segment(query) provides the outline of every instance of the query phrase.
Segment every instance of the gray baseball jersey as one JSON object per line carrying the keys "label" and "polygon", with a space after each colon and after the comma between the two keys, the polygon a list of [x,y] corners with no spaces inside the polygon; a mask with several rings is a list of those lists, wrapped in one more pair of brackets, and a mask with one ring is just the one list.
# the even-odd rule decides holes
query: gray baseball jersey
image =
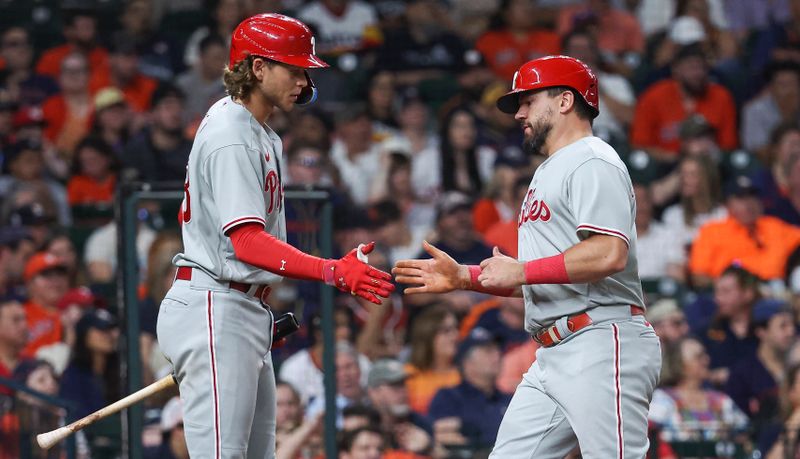
{"label": "gray baseball jersey", "polygon": [[258,284],[270,284],[279,281],[282,277],[239,261],[235,257],[232,244],[226,233],[237,225],[249,222],[261,224],[269,234],[285,241],[286,234],[282,187],[278,168],[282,154],[282,141],[269,127],[256,121],[247,109],[225,97],[211,107],[199,127],[189,158],[182,211],[184,252],[178,255],[175,261],[177,265],[199,267],[216,279]]}
{"label": "gray baseball jersey", "polygon": [[264,226],[264,230],[284,241],[286,235],[282,188],[279,170],[282,147],[280,139],[269,127],[258,122],[247,109],[226,97],[212,106],[199,127],[189,159],[181,215],[184,252],[174,258],[178,266],[192,267],[190,280],[179,275],[160,305],[157,330],[160,347],[172,364],[184,405],[184,432],[191,457],[273,459],[275,452],[275,379],[270,352],[274,319],[268,307],[252,295],[230,287],[230,281],[255,285],[276,283],[281,277],[237,260],[227,232],[239,224],[253,222]]}
{"label": "gray baseball jersey", "polygon": [[636,258],[635,215],[635,200],[631,181],[626,167],[612,147],[597,137],[586,137],[561,149],[546,159],[535,172],[519,214],[519,260],[526,261],[556,255],[565,251],[593,233],[612,235],[621,238],[629,247],[627,264],[624,270],[591,284],[527,285],[523,287],[526,310],[526,328],[533,332],[561,317],[581,312],[597,306],[644,305]]}
{"label": "gray baseball jersey", "polygon": [[597,137],[585,137],[555,152],[536,170],[523,205],[519,222],[519,250],[521,261],[561,254],[593,233],[612,235],[623,239],[629,246],[627,265],[623,271],[591,284],[545,285],[524,285],[527,329],[535,331],[559,318],[586,311],[593,323],[568,336],[555,346],[537,349],[535,361],[517,388],[500,426],[491,459],[526,458],[561,459],[577,444],[583,459],[642,459],[648,450],[647,419],[649,404],[659,376],[661,361],[659,339],[642,315],[632,315],[631,305],[643,306],[636,260],[635,199],[627,169],[611,147]]}

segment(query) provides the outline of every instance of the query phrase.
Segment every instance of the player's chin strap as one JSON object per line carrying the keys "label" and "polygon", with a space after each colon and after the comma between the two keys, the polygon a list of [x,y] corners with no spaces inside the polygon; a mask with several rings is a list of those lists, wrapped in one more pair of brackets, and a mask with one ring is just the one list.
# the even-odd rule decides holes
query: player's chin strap
{"label": "player's chin strap", "polygon": [[295,103],[297,105],[301,105],[301,106],[310,104],[316,101],[318,96],[318,92],[316,87],[307,71],[305,71],[305,74],[307,82],[307,86],[303,88]]}

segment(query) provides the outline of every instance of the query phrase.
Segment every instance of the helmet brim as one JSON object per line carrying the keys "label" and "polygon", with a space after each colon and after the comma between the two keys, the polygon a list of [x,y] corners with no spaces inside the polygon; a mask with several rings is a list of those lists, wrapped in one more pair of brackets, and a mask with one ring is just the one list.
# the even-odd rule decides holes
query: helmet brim
{"label": "helmet brim", "polygon": [[526,90],[513,90],[498,98],[496,104],[497,108],[502,112],[509,114],[516,114],[519,108],[519,100],[520,94],[526,92]]}
{"label": "helmet brim", "polygon": [[299,55],[277,56],[267,57],[273,60],[286,64],[308,69],[311,68],[326,68],[331,66],[315,55],[309,55]]}

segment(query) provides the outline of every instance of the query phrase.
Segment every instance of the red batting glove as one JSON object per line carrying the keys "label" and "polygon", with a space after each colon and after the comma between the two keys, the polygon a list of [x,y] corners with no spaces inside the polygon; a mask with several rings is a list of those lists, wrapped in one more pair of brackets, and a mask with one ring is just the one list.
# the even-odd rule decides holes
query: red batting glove
{"label": "red batting glove", "polygon": [[[346,255],[338,260],[327,260],[323,267],[323,279],[326,284],[335,286],[339,289],[361,297],[375,304],[381,304],[380,297],[387,298],[395,288],[390,282],[392,276],[357,259],[357,249],[353,249]],[[375,243],[371,242],[362,247],[361,252],[366,255],[374,249]]]}

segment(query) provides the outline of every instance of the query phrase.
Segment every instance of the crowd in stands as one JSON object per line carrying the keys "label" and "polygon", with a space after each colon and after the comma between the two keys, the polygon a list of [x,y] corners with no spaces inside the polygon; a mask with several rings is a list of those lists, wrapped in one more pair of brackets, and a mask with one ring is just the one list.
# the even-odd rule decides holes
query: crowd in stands
{"label": "crowd in stands", "polygon": [[[142,200],[137,208],[136,258],[140,282],[138,304],[141,336],[121,336],[123,309],[116,296],[119,267],[114,201],[122,183],[164,182],[180,191],[194,134],[208,107],[225,95],[222,79],[232,30],[245,16],[278,11],[301,19],[315,30],[317,52],[333,67],[311,72],[320,94],[316,104],[271,116],[269,124],[283,138],[282,181],[287,190],[327,190],[334,205],[333,250],[341,254],[370,239],[378,242],[369,262],[388,271],[398,259],[420,256],[423,239],[433,243],[461,263],[478,264],[497,248],[513,257],[517,252],[518,213],[531,177],[543,158],[524,154],[519,124],[494,106],[522,62],[560,52],[585,61],[599,76],[600,113],[593,132],[613,146],[630,169],[637,205],[638,259],[649,319],[662,341],[664,371],[651,408],[653,457],[673,459],[707,443],[772,459],[800,455],[800,45],[800,0],[692,0],[72,0],[60,2],[0,1],[0,377],[72,403],[69,411],[0,383],[0,459],[35,450],[30,435],[93,411],[124,395],[122,341],[141,349],[144,385],[168,374],[171,368],[157,348],[156,319],[159,305],[174,277],[172,257],[182,249],[175,202]],[[486,457],[513,391],[535,358],[536,344],[525,330],[523,301],[468,292],[404,297],[401,288],[377,308],[349,295],[336,295],[334,312],[337,426],[341,459]],[[323,458],[323,397],[320,287],[286,281],[273,287],[269,302],[275,313],[295,312],[304,327],[273,354],[277,370],[277,458]],[[170,392],[147,400],[143,444],[150,458],[186,458],[180,401]],[[291,200],[286,205],[290,243],[318,253],[319,207]],[[111,418],[77,437],[79,457],[115,457],[120,447],[120,418]]]}

